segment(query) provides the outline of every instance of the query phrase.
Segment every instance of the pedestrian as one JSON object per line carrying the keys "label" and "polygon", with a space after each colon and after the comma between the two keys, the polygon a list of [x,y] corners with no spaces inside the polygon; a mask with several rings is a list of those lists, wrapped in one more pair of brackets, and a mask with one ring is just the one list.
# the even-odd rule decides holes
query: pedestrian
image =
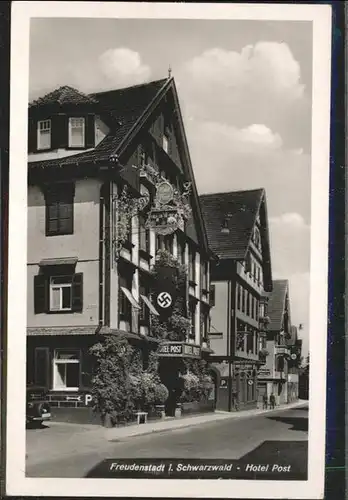
{"label": "pedestrian", "polygon": [[268,398],[266,392],[263,396],[263,409],[267,409],[268,407]]}
{"label": "pedestrian", "polygon": [[270,396],[270,408],[273,409],[275,408],[275,397],[273,393]]}

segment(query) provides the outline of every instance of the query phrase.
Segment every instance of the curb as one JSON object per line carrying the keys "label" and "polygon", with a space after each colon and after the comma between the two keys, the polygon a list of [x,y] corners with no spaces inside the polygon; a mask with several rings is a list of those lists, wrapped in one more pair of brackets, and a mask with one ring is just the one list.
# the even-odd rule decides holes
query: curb
{"label": "curb", "polygon": [[[123,442],[139,436],[151,435],[151,434],[168,432],[172,430],[186,429],[192,427],[208,424],[215,424],[217,421],[222,420],[245,419],[276,412],[289,410],[298,407],[304,406],[307,402],[298,402],[294,404],[285,405],[272,410],[256,410],[254,413],[238,412],[215,413],[215,415],[219,415],[218,418],[204,421],[196,422],[193,421],[185,423],[180,423],[180,420],[173,426],[166,428],[155,428],[141,430],[141,429],[133,434],[127,434],[123,436],[117,436],[116,432],[114,436],[105,436],[106,440],[110,442]],[[105,432],[111,434],[114,429]]]}

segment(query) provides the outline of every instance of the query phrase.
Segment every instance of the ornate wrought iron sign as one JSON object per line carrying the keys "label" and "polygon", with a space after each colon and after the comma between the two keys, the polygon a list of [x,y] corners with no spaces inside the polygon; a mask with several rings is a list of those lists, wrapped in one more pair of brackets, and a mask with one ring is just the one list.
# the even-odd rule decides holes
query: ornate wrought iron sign
{"label": "ornate wrought iron sign", "polygon": [[166,235],[171,234],[179,229],[183,231],[185,226],[185,221],[188,220],[191,215],[191,208],[189,204],[188,199],[191,187],[191,183],[184,183],[184,191],[182,194],[166,180],[160,180],[156,186],[156,194],[153,206],[151,207],[146,224],[147,227],[153,229],[158,235]]}

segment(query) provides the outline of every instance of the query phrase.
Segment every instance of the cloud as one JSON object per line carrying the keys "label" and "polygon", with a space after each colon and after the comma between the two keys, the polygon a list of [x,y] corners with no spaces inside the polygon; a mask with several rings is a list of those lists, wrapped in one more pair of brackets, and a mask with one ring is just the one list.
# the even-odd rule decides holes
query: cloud
{"label": "cloud", "polygon": [[269,218],[270,237],[271,243],[272,265],[274,272],[284,276],[299,273],[308,272],[310,263],[310,227],[299,213],[287,213],[277,217],[273,217]]}
{"label": "cloud", "polygon": [[150,67],[142,63],[140,54],[127,48],[115,48],[113,49],[109,49],[99,56],[99,67],[102,74],[111,84],[124,86],[142,83],[148,80],[151,74],[151,70]]}
{"label": "cloud", "polygon": [[308,223],[310,220],[310,159],[309,155],[286,149],[282,145],[282,138],[279,133],[273,131],[264,125],[253,125],[240,129],[231,125],[215,122],[203,122],[192,119],[186,122],[186,131],[198,189],[199,193],[204,193],[265,187],[269,212],[274,216],[293,211],[300,212]]}
{"label": "cloud", "polygon": [[268,128],[278,131],[292,149],[301,148],[305,142],[309,150],[310,144],[311,107],[306,96],[306,88],[301,82],[301,68],[286,43],[261,41],[253,45],[244,46],[240,52],[214,48],[206,51],[186,63],[177,76],[179,91],[186,95],[184,109],[185,117],[203,121],[219,121],[242,129],[252,124],[265,124]]}

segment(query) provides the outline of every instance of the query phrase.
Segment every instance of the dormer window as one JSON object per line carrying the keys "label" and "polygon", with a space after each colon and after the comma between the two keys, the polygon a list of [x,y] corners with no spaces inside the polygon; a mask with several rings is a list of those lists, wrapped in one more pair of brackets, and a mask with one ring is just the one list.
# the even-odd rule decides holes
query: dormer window
{"label": "dormer window", "polygon": [[49,119],[47,120],[39,121],[38,123],[37,134],[37,149],[41,150],[50,149],[51,147],[51,120]]}
{"label": "dormer window", "polygon": [[69,147],[74,148],[80,148],[85,146],[85,119],[80,117],[69,118]]}

